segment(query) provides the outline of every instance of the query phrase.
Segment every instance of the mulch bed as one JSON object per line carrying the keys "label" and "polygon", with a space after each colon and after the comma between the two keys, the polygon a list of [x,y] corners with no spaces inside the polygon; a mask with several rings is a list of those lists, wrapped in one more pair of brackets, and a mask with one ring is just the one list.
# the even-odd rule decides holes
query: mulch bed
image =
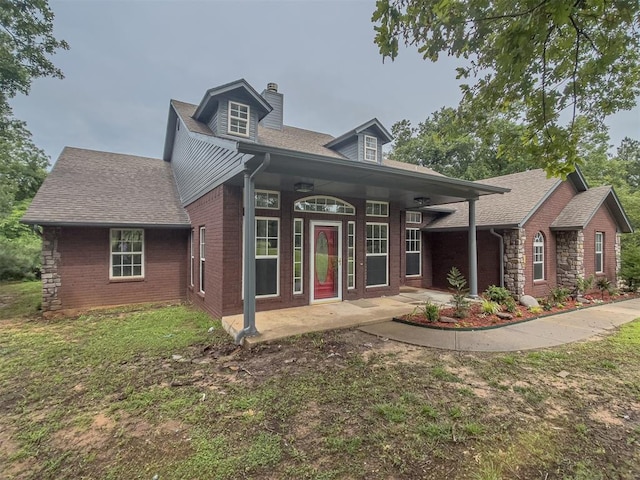
{"label": "mulch bed", "polygon": [[454,315],[455,309],[451,307],[440,309],[441,320],[437,322],[431,322],[423,315],[419,313],[412,313],[393,318],[397,322],[429,328],[441,329],[470,330],[490,329],[518,323],[546,316],[602,304],[637,298],[639,294],[623,294],[610,297],[605,296],[604,302],[597,296],[594,303],[584,304],[569,300],[564,304],[564,308],[553,307],[540,313],[530,312],[525,306],[517,305],[518,310],[512,314],[512,319],[501,318],[496,315],[483,314],[481,304],[472,302],[468,316],[462,319],[456,319]]}

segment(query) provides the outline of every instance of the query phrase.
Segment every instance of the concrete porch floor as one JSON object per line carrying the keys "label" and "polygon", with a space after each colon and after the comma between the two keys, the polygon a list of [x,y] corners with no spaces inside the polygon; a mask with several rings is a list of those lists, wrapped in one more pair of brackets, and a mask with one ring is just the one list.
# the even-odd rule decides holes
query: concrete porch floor
{"label": "concrete porch floor", "polygon": [[[256,312],[256,326],[260,334],[256,336],[245,338],[245,342],[249,346],[264,342],[301,334],[312,332],[343,328],[349,328],[389,321],[392,317],[410,313],[417,304],[429,301],[439,304],[446,304],[451,300],[451,295],[444,292],[408,287],[402,287],[399,295],[394,296],[319,304],[283,309],[260,312]],[[234,337],[243,327],[243,314],[222,317],[223,328]]]}

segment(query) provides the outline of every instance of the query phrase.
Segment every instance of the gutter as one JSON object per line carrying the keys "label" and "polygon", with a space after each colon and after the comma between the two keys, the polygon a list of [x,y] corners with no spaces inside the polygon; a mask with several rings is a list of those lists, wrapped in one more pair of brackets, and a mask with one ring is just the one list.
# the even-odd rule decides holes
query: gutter
{"label": "gutter", "polygon": [[234,337],[234,341],[237,345],[241,345],[245,336],[252,336],[258,334],[255,324],[255,312],[256,308],[255,289],[256,282],[255,275],[255,217],[254,178],[270,165],[270,154],[266,153],[261,163],[251,172],[246,168],[244,172],[244,229],[245,233],[244,238],[244,259],[243,266],[244,272],[243,279],[243,290],[244,294],[243,309],[244,318],[243,327]]}
{"label": "gutter", "polygon": [[500,263],[500,287],[504,287],[504,237],[496,232],[492,227],[489,231],[491,234],[499,238]]}

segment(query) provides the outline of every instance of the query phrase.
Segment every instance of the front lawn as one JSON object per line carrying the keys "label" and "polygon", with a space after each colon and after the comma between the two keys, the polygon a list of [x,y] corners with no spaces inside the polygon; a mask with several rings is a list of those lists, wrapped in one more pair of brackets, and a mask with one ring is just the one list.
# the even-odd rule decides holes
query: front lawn
{"label": "front lawn", "polygon": [[640,320],[627,325],[611,337],[542,351],[504,354],[458,353],[413,347],[373,337],[356,330],[313,334],[256,347],[253,351],[237,349],[215,320],[186,306],[115,309],[49,321],[29,314],[34,306],[15,293],[16,284],[0,285],[0,298],[13,298],[15,316],[0,321],[0,478],[43,479],[171,479],[388,479],[634,479],[640,476]]}

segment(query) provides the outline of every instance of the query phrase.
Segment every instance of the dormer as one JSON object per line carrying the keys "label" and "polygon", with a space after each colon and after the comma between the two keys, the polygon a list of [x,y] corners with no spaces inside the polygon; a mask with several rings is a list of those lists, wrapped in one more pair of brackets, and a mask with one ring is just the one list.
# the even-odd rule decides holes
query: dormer
{"label": "dormer", "polygon": [[208,125],[211,130],[216,136],[239,140],[257,141],[257,128],[260,121],[272,111],[272,106],[243,79],[217,87],[208,90],[194,113],[193,118]]}
{"label": "dormer", "polygon": [[325,145],[327,147],[340,153],[351,160],[369,163],[382,164],[382,145],[391,142],[393,138],[383,125],[375,118],[338,137]]}

